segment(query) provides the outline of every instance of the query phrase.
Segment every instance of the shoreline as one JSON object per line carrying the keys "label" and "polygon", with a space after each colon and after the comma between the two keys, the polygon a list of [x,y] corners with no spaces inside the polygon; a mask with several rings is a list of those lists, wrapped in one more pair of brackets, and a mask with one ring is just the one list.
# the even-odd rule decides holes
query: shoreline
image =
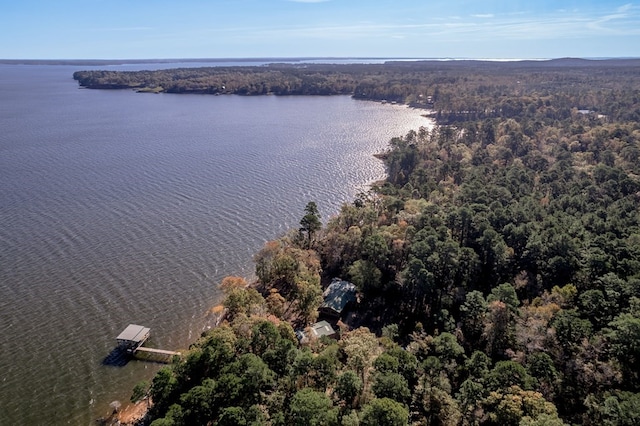
{"label": "shoreline", "polygon": [[[103,414],[98,412],[99,419],[107,420],[111,418],[121,424],[129,424],[134,425],[143,416],[135,416],[130,413],[132,412],[140,414],[139,403],[134,404],[129,402],[129,396],[131,392],[131,388],[126,388],[119,392],[123,395],[121,401],[124,408],[115,413],[111,413],[106,409]],[[199,325],[189,332],[190,336],[189,345],[196,341],[200,336],[203,333],[214,328],[219,324],[221,319],[220,312],[222,298],[218,299],[211,306],[201,314],[195,314],[202,317]],[[397,107],[399,109],[411,109],[417,111],[411,112],[426,118],[430,118],[424,126],[431,126],[435,125],[435,119],[429,117],[425,117],[421,112],[419,108],[405,104],[393,104],[367,99],[353,99],[356,100],[372,101],[380,105]],[[356,192],[367,192],[376,186],[384,183],[387,177],[387,174],[385,170],[384,175],[370,181],[364,181],[354,187]],[[379,160],[383,160],[384,154],[374,151],[368,154]],[[110,401],[101,401],[103,406],[108,407]],[[343,202],[348,203],[353,202],[356,198],[352,198]],[[256,276],[252,276],[246,278],[253,280]],[[270,238],[278,238],[275,234]],[[250,257],[247,262],[252,263]]]}

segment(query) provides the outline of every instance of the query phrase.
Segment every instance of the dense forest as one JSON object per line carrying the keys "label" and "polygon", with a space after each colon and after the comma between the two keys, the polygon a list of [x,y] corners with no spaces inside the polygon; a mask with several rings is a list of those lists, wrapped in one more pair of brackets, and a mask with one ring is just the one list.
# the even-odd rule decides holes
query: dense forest
{"label": "dense forest", "polygon": [[[438,124],[431,130],[421,128],[391,140],[388,151],[380,154],[387,166],[388,178],[343,207],[338,215],[322,222],[312,201],[302,213],[300,228],[266,244],[255,256],[257,282],[248,284],[237,276],[223,279],[225,320],[202,336],[186,353],[135,390],[133,399],[149,398],[152,404],[144,423],[154,425],[564,425],[640,425],[640,66],[634,61],[561,61],[539,63],[395,63],[378,68],[325,66],[317,71],[298,66],[212,71],[177,70],[155,73],[76,73],[76,78],[86,87],[160,87],[171,92],[188,72],[203,72],[201,91],[221,86],[231,93],[258,76],[264,88],[246,93],[325,93],[347,93],[366,99],[383,99],[432,107]],[[358,288],[357,302],[334,324],[339,336],[300,343],[294,331],[318,321],[323,289],[335,276],[350,281]],[[292,82],[313,78],[315,86]]]}

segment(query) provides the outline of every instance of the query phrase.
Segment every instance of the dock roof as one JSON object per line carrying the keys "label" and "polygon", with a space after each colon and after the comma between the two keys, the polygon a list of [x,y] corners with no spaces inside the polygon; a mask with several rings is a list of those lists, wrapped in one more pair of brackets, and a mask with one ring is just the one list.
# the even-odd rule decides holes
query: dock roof
{"label": "dock roof", "polygon": [[134,342],[141,342],[145,340],[148,336],[150,332],[150,329],[143,326],[133,324],[129,324],[126,329],[119,334],[117,338],[118,341],[124,340]]}

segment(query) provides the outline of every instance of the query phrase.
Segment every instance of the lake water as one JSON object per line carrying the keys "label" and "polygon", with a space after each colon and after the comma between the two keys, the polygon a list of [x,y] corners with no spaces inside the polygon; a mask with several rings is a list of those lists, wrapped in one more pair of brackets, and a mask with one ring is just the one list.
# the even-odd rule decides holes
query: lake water
{"label": "lake water", "polygon": [[431,123],[418,112],[409,108],[353,100],[348,97],[253,97],[155,94],[79,89],[71,73],[89,67],[0,65],[0,425],[90,424],[109,411],[109,403],[117,399],[126,405],[136,382],[151,378],[160,365],[133,361],[121,368],[102,364],[115,345],[115,337],[131,322],[152,328],[152,346],[173,350],[187,347],[204,330],[206,312],[220,298],[216,287],[225,275],[253,276],[252,256],[267,241],[298,225],[307,201],[316,201],[325,220],[374,180],[384,177],[384,167],[372,154],[385,149],[390,138]]}

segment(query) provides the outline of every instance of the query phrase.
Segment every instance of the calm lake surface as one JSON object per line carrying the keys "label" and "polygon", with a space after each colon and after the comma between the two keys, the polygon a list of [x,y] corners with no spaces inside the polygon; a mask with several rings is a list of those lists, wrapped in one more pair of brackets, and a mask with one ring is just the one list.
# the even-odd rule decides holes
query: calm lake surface
{"label": "calm lake surface", "polygon": [[120,368],[102,364],[115,345],[115,337],[131,322],[152,328],[151,346],[172,350],[189,347],[207,325],[206,312],[220,298],[216,286],[225,275],[253,276],[252,256],[266,242],[297,226],[307,201],[316,201],[325,220],[374,180],[384,178],[384,166],[371,155],[386,148],[390,138],[432,123],[415,110],[340,97],[253,97],[155,94],[79,89],[71,74],[88,66],[0,65],[0,425],[89,424],[109,412],[109,403],[117,399],[126,407],[134,385],[144,379],[149,380],[160,365],[133,361]]}

